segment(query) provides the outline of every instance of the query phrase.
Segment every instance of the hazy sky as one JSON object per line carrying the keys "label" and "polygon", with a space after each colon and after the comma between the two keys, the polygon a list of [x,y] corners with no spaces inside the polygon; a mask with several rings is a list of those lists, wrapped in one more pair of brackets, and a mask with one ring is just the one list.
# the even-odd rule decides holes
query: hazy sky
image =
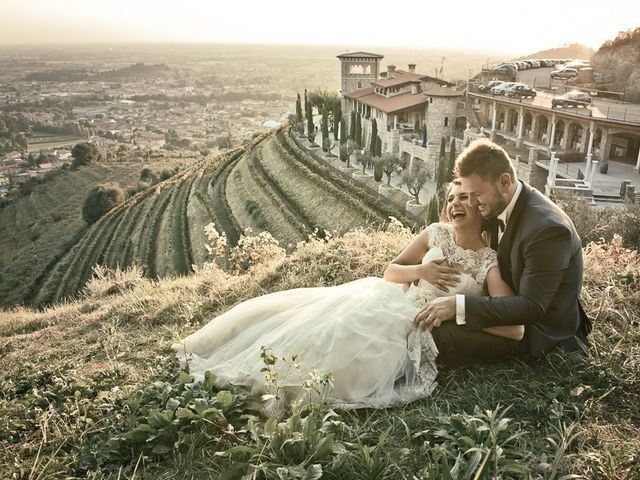
{"label": "hazy sky", "polygon": [[416,2],[327,0],[308,1],[298,0],[0,0],[0,45],[54,43],[172,42],[276,43],[332,44],[349,47],[355,50],[372,46],[403,46],[417,48],[443,48],[509,52],[524,54],[569,43],[581,43],[596,49],[607,39],[613,39],[619,31],[640,26],[640,3],[636,0],[612,0],[596,3],[584,1],[542,0],[523,2],[516,0],[465,0]]}

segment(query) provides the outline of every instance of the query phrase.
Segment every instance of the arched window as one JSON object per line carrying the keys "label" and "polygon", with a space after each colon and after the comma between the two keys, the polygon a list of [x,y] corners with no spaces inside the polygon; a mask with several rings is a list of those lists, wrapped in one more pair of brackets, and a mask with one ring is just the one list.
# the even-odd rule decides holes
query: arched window
{"label": "arched window", "polygon": [[444,126],[447,127],[448,125],[448,117],[444,117]]}

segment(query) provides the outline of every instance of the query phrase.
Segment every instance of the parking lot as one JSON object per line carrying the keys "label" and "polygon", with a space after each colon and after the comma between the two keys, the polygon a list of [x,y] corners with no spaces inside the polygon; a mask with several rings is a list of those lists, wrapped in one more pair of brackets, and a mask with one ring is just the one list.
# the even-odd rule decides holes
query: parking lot
{"label": "parking lot", "polygon": [[[524,83],[536,89],[537,93],[535,99],[525,98],[512,98],[501,96],[494,97],[509,102],[528,104],[538,107],[552,109],[551,102],[554,97],[577,88],[564,80],[550,78],[550,74],[553,68],[544,67],[518,71],[516,75],[516,81]],[[637,124],[640,124],[640,105],[608,99],[598,98],[597,92],[587,91],[593,98],[591,107],[572,107],[553,109],[559,111],[596,118],[604,118]],[[492,97],[489,93],[488,97]]]}

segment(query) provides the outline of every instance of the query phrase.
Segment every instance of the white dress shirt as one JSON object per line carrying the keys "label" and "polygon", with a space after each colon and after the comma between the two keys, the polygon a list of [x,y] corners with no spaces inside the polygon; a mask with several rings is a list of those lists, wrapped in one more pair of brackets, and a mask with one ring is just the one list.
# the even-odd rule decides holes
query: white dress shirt
{"label": "white dress shirt", "polygon": [[[503,220],[506,229],[511,214],[514,208],[516,202],[522,190],[522,183],[517,180],[517,187],[513,197],[507,207],[497,216],[498,220]],[[465,314],[465,294],[456,294],[456,323],[459,325],[466,325]],[[498,244],[501,241],[504,231],[498,228]]]}

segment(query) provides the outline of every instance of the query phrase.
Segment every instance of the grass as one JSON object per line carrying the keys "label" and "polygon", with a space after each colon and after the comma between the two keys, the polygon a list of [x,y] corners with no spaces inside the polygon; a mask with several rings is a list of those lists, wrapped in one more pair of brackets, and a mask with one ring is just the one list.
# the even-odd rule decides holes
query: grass
{"label": "grass", "polygon": [[248,274],[233,277],[214,268],[188,276],[156,281],[144,278],[139,270],[111,272],[99,269],[81,298],[38,312],[22,308],[0,312],[0,412],[0,478],[183,479],[232,478],[316,478],[345,479],[537,478],[640,479],[640,314],[640,267],[637,254],[624,249],[618,240],[585,248],[585,308],[595,321],[587,356],[557,353],[530,365],[518,361],[441,371],[434,396],[396,409],[383,410],[291,412],[276,421],[260,411],[261,400],[236,388],[219,391],[209,383],[192,386],[175,361],[170,345],[238,302],[265,293],[290,288],[339,284],[369,275],[378,275],[412,235],[405,229],[356,231],[327,242],[313,241],[282,260],[258,265]]}

